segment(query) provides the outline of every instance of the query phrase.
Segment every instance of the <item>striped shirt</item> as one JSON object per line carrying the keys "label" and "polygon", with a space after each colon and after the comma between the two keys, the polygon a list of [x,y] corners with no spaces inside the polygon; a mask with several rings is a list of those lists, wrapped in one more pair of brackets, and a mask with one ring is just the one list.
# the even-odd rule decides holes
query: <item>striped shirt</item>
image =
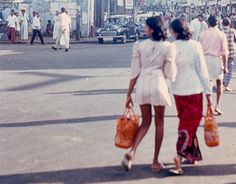
{"label": "striped shirt", "polygon": [[226,34],[228,43],[229,57],[230,58],[232,59],[233,58],[236,56],[236,48],[235,43],[236,35],[235,30],[229,27],[224,27],[222,31]]}

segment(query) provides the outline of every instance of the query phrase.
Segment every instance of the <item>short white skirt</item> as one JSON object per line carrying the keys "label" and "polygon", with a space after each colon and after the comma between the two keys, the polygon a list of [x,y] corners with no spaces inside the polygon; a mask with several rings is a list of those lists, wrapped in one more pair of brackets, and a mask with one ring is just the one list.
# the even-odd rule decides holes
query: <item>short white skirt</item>
{"label": "short white skirt", "polygon": [[205,55],[206,64],[208,69],[210,79],[213,80],[219,80],[217,79],[223,80],[223,70],[224,66],[223,68],[223,63],[220,57],[213,56],[209,55]]}

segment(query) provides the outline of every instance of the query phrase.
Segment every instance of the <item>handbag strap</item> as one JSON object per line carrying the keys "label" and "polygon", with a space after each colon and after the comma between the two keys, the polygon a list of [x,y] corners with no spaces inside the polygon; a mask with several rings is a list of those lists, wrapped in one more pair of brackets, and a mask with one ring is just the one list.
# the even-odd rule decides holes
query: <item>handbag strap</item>
{"label": "handbag strap", "polygon": [[206,116],[214,116],[214,114],[212,108],[209,106],[208,106],[206,114]]}
{"label": "handbag strap", "polygon": [[129,117],[134,116],[135,116],[135,114],[133,108],[126,108],[124,111],[123,116],[126,116],[126,118],[129,114]]}

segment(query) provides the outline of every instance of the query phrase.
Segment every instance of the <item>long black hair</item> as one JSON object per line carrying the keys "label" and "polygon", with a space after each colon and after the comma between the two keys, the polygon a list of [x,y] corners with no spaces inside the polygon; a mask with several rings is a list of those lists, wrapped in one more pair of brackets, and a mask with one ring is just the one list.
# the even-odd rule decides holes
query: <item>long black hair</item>
{"label": "long black hair", "polygon": [[192,35],[189,30],[188,24],[186,20],[180,19],[176,19],[170,24],[170,29],[171,27],[172,31],[178,34],[176,39],[179,40],[190,40]]}
{"label": "long black hair", "polygon": [[162,41],[160,40],[164,41],[167,37],[166,30],[164,23],[164,22],[160,16],[155,16],[147,18],[146,23],[148,27],[150,27],[153,31],[152,35],[152,39],[156,41]]}

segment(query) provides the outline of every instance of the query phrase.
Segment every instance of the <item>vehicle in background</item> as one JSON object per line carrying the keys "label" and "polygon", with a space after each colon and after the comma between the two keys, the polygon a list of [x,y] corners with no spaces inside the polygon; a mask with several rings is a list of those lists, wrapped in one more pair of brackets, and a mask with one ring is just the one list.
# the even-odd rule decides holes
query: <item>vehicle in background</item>
{"label": "vehicle in background", "polygon": [[138,25],[140,34],[140,38],[147,38],[147,36],[145,34],[145,29],[146,21],[148,17],[157,16],[159,16],[163,14],[160,12],[150,12],[148,13],[143,13],[136,16],[136,24]]}
{"label": "vehicle in background", "polygon": [[100,44],[104,43],[104,41],[108,41],[112,40],[113,42],[117,42],[119,39],[122,43],[126,43],[128,39],[138,40],[140,35],[139,28],[138,30],[138,25],[136,24],[135,23],[132,16],[126,15],[114,15],[107,18],[107,19],[104,27],[100,28],[97,29],[97,39]]}

